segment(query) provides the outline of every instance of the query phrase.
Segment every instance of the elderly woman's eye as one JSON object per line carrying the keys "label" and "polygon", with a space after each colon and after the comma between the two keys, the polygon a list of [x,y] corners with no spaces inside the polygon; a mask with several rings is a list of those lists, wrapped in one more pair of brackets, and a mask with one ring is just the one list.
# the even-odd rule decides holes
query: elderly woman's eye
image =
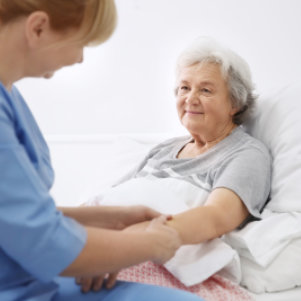
{"label": "elderly woman's eye", "polygon": [[211,94],[211,90],[210,90],[206,88],[202,88],[202,92],[206,93],[207,94]]}
{"label": "elderly woman's eye", "polygon": [[188,89],[188,87],[186,86],[182,86],[181,85],[180,90],[185,91],[189,90]]}
{"label": "elderly woman's eye", "polygon": [[185,94],[188,90],[188,87],[186,86],[179,86],[176,90],[176,95],[181,95]]}

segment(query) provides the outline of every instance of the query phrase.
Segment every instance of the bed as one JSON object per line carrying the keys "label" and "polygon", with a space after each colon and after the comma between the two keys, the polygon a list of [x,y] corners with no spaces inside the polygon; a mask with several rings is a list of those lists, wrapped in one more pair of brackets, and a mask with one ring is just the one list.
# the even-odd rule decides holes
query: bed
{"label": "bed", "polygon": [[299,287],[296,288],[278,292],[270,293],[257,294],[251,293],[251,294],[254,298],[257,301],[300,301],[301,295],[301,288]]}
{"label": "bed", "polygon": [[[234,248],[240,255],[242,266],[242,285],[247,289],[254,300],[263,301],[275,301],[279,300],[294,301],[301,300],[301,207],[299,200],[301,195],[300,181],[301,175],[301,80],[280,89],[272,94],[260,97],[254,118],[245,125],[247,131],[265,143],[270,149],[273,159],[273,171],[271,200],[266,207],[263,221],[248,227],[243,232],[235,233],[227,238]],[[152,146],[179,133],[160,133],[150,134],[136,133],[128,134],[105,134],[85,136],[48,136],[53,162],[56,172],[56,180],[52,192],[58,205],[63,206],[75,206],[87,201],[90,197],[106,189],[141,159]]]}

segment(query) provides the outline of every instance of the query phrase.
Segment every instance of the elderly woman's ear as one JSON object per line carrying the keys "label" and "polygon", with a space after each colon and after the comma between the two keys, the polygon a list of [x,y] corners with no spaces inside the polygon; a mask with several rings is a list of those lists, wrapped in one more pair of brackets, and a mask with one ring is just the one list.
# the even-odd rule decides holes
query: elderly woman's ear
{"label": "elderly woman's ear", "polygon": [[233,116],[235,116],[238,112],[239,114],[240,108],[232,106],[232,108],[230,112],[230,115]]}
{"label": "elderly woman's ear", "polygon": [[232,115],[233,119],[233,123],[239,125],[242,123],[242,118],[243,120],[242,116],[249,108],[248,104],[244,105],[238,109],[239,108],[236,108],[236,112]]}

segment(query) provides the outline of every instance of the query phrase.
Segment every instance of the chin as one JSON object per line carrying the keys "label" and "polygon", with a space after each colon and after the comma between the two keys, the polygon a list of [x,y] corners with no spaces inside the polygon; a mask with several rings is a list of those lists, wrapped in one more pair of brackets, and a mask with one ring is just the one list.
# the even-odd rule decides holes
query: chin
{"label": "chin", "polygon": [[202,126],[201,128],[199,124],[192,123],[186,122],[184,123],[182,123],[182,124],[188,132],[193,133],[197,132],[197,133],[201,131],[202,130]]}
{"label": "chin", "polygon": [[53,77],[54,73],[55,72],[50,72],[43,75],[43,76],[45,79],[49,79]]}

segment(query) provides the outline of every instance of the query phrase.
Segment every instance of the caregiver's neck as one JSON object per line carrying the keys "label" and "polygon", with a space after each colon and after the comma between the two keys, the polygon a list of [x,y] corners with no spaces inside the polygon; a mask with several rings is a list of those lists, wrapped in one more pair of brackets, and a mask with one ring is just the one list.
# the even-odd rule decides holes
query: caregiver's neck
{"label": "caregiver's neck", "polygon": [[24,28],[21,24],[22,20],[16,21],[0,27],[0,80],[5,87],[10,90],[14,82],[24,77],[25,74],[24,69],[25,71],[26,42]]}

